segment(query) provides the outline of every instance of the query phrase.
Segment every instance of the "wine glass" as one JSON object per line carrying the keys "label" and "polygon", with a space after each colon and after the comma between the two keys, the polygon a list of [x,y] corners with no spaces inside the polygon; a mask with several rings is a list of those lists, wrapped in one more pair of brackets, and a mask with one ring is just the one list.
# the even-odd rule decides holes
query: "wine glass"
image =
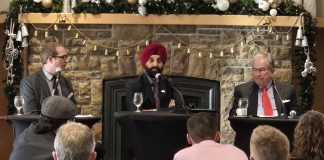
{"label": "wine glass", "polygon": [[133,102],[137,108],[136,112],[140,112],[140,109],[139,109],[143,102],[143,96],[142,92],[136,92],[134,93]]}
{"label": "wine glass", "polygon": [[17,115],[22,115],[21,112],[21,110],[24,105],[24,101],[23,96],[15,96],[14,100],[14,104],[17,109]]}

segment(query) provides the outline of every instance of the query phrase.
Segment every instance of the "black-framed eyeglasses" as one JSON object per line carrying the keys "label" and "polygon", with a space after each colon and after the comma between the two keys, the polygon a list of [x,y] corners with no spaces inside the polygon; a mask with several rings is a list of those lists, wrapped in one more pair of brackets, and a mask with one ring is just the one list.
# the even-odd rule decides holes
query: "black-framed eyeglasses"
{"label": "black-framed eyeglasses", "polygon": [[51,57],[58,58],[59,58],[65,61],[70,61],[71,58],[67,55],[62,55],[64,56],[53,56]]}

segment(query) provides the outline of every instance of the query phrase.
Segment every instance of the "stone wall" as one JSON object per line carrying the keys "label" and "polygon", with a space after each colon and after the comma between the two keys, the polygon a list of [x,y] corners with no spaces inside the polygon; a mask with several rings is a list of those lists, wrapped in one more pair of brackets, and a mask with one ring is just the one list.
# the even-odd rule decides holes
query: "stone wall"
{"label": "stone wall", "polygon": [[[76,29],[67,30],[68,25],[58,25],[59,30],[49,29],[49,37],[45,38],[43,33],[39,32],[38,37],[30,37],[29,58],[28,72],[31,74],[40,68],[39,54],[42,44],[51,41],[57,41],[64,44],[68,49],[72,60],[64,71],[64,75],[72,80],[78,105],[81,109],[83,114],[91,114],[101,116],[102,104],[102,80],[111,78],[122,77],[141,74],[143,71],[138,60],[138,56],[145,45],[145,38],[149,36],[150,41],[163,43],[167,47],[168,55],[168,60],[163,72],[167,75],[175,75],[191,77],[196,77],[221,81],[221,130],[230,130],[229,124],[227,120],[228,114],[232,101],[233,90],[235,85],[249,81],[251,77],[251,69],[250,65],[253,54],[260,52],[270,52],[276,59],[275,65],[277,69],[275,73],[276,79],[280,81],[291,82],[293,70],[292,69],[292,45],[291,40],[286,40],[286,33],[278,34],[269,34],[263,31],[268,28],[261,28],[261,32],[256,32],[253,27],[206,26],[187,26],[129,25],[75,25],[81,32],[90,39],[83,44],[85,38],[79,34],[79,38],[75,38]],[[120,48],[131,45],[128,55],[126,49],[120,49],[117,57],[115,49],[109,49],[106,56],[104,47]],[[289,28],[277,28],[280,32],[285,32]],[[45,28],[49,25],[36,25],[37,28]],[[243,38],[246,45],[241,46],[240,41],[239,40]],[[255,31],[251,36],[243,37],[253,30]],[[230,48],[234,44],[234,53],[230,53]],[[96,52],[94,49],[94,44],[99,44]],[[182,47],[178,48],[179,39],[182,43]],[[30,29],[31,36],[35,29]],[[190,48],[190,53],[186,53],[188,48]],[[219,55],[223,49],[224,55]],[[136,48],[138,42],[139,44],[139,50]]]}

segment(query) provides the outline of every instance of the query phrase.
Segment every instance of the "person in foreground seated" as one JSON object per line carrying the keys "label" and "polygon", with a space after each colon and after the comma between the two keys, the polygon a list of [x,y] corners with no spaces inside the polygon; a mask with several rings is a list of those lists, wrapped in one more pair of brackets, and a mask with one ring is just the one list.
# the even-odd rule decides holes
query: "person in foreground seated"
{"label": "person in foreground seated", "polygon": [[154,43],[156,44],[151,44],[145,48],[142,52],[140,56],[140,61],[142,66],[145,70],[144,74],[126,84],[125,89],[126,87],[126,103],[128,111],[132,111],[136,110],[136,106],[133,103],[133,97],[135,92],[142,92],[143,96],[143,102],[140,108],[143,110],[157,109],[161,108],[165,108],[177,106],[181,106],[181,100],[179,95],[175,91],[171,83],[166,79],[157,79],[155,74],[162,74],[162,71],[167,59],[167,55],[166,48],[161,44]]}
{"label": "person in foreground seated", "polygon": [[192,146],[181,150],[174,155],[174,160],[247,160],[248,158],[244,152],[236,147],[232,145],[228,144],[224,145],[225,144],[219,144],[220,140],[220,134],[217,128],[218,120],[214,117],[208,113],[201,112],[194,115],[187,120],[187,131],[188,129],[187,139],[189,144],[192,144]]}
{"label": "person in foreground seated", "polygon": [[250,160],[289,160],[289,141],[287,137],[279,130],[273,127],[265,125],[261,125],[254,129],[251,136],[250,143]]}
{"label": "person in foreground seated", "polygon": [[95,142],[94,137],[89,127],[80,123],[70,122],[68,122],[60,127],[57,132],[54,143],[55,152],[54,150],[52,153],[54,160],[95,160],[96,158],[96,153],[94,150],[95,146]]}
{"label": "person in foreground seated", "polygon": [[294,136],[294,156],[297,156],[297,158],[301,158],[303,160],[324,160],[324,116],[322,113],[315,111],[309,111],[301,115],[301,116],[297,125],[295,129]]}
{"label": "person in foreground seated", "polygon": [[42,105],[41,112],[41,116],[37,123],[33,123],[20,134],[15,141],[13,146],[13,150],[10,156],[10,160],[24,160],[22,159],[31,160],[44,160],[53,159],[51,154],[54,149],[54,143],[55,133],[58,128],[69,120],[74,118],[76,114],[76,107],[74,103],[68,99],[64,97],[58,96],[50,96],[44,100]]}
{"label": "person in foreground seated", "polygon": [[[25,104],[23,110],[25,114],[40,114],[42,101],[48,97],[53,95],[57,95],[61,96],[66,97],[75,103],[76,103],[73,93],[73,88],[71,83],[68,79],[61,75],[57,78],[59,79],[58,85],[56,85],[56,73],[59,68],[64,69],[69,61],[70,61],[67,52],[66,48],[62,45],[58,43],[54,42],[49,43],[44,45],[42,50],[40,54],[41,62],[43,64],[43,68],[39,71],[23,79],[20,84],[20,92],[24,99]],[[55,87],[55,92],[52,91]]]}
{"label": "person in foreground seated", "polygon": [[234,100],[232,109],[230,111],[230,116],[234,116],[238,107],[238,103],[240,98],[248,98],[248,103],[247,116],[268,116],[289,115],[290,112],[293,111],[297,114],[301,113],[300,112],[295,92],[294,86],[290,84],[277,82],[271,78],[275,70],[274,67],[274,59],[268,54],[261,54],[261,53],[254,56],[252,63],[252,75],[253,81],[248,82],[235,87],[234,92]]}

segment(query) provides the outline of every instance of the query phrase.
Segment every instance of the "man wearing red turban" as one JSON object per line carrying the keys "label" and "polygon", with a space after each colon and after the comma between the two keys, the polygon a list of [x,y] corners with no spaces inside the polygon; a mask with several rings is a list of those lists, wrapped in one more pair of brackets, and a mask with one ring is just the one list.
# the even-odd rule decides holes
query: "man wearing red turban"
{"label": "man wearing red turban", "polygon": [[180,106],[181,104],[180,96],[176,93],[172,85],[167,79],[157,79],[155,74],[161,74],[167,59],[167,53],[165,48],[163,45],[155,43],[148,46],[143,50],[140,56],[140,60],[141,64],[145,70],[144,74],[137,78],[131,81],[126,84],[126,99],[127,109],[130,111],[136,110],[136,106],[133,103],[133,97],[135,92],[142,92],[143,96],[143,102],[140,108],[143,110],[149,110],[163,108],[167,108],[176,106]]}

